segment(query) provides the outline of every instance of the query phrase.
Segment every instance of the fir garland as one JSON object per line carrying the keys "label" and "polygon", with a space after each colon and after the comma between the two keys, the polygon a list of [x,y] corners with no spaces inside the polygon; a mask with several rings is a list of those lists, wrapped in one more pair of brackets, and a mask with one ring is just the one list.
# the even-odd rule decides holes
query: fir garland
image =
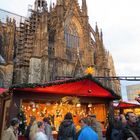
{"label": "fir garland", "polygon": [[99,80],[95,78],[90,74],[89,74],[87,75],[86,75],[82,77],[74,78],[66,79],[58,81],[54,81],[43,84],[37,83],[28,83],[16,84],[11,86],[10,89],[11,90],[18,88],[34,88],[39,87],[43,88],[55,85],[65,84],[66,83],[70,83],[83,80],[86,79],[87,79],[91,80],[97,84],[101,87],[107,90],[117,99],[121,99],[122,98],[118,95],[111,89],[103,85],[102,84]]}

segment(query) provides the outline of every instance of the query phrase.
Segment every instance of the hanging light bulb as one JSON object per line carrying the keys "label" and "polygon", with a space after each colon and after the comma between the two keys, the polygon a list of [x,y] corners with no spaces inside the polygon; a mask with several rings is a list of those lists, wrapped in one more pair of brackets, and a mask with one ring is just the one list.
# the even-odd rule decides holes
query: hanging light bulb
{"label": "hanging light bulb", "polygon": [[52,104],[49,102],[47,102],[46,105],[49,106]]}
{"label": "hanging light bulb", "polygon": [[81,107],[81,104],[79,103],[75,106],[77,107]]}
{"label": "hanging light bulb", "polygon": [[32,111],[35,112],[36,110],[36,108],[33,108]]}
{"label": "hanging light bulb", "polygon": [[88,105],[88,108],[91,108],[92,106],[92,104],[90,102]]}

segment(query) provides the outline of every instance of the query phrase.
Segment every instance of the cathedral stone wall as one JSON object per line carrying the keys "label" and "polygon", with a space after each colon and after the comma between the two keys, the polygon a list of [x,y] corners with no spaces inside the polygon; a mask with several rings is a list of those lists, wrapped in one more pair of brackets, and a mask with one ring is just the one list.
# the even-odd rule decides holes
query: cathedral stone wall
{"label": "cathedral stone wall", "polygon": [[[0,30],[4,32],[0,34],[0,38],[1,52],[4,52],[8,47],[8,53],[4,55],[0,53],[2,57],[1,62],[3,59],[5,63],[13,62],[11,67],[9,68],[10,70],[5,71],[5,67],[0,65],[0,69],[8,74],[6,76],[4,73],[4,84],[8,85],[10,82],[15,84],[20,83],[26,82],[39,83],[43,83],[54,80],[64,77],[74,77],[83,76],[84,72],[87,67],[93,67],[95,71],[94,74],[96,76],[101,76],[105,77],[112,76],[116,76],[114,65],[112,59],[104,46],[103,42],[102,31],[98,30],[97,24],[94,30],[90,24],[88,18],[86,0],[81,0],[82,4],[80,8],[77,0],[57,0],[55,4],[47,6],[47,2],[44,0],[35,0],[35,4],[34,9],[30,9],[30,16],[23,22],[21,22],[19,28],[15,28],[15,22],[8,21],[4,26],[0,24]],[[120,82],[112,81],[111,84],[106,80],[101,81],[105,86],[110,86],[119,93]],[[11,36],[6,36],[11,40],[7,43],[11,43],[7,47],[3,45],[3,39],[4,33],[12,35]]]}

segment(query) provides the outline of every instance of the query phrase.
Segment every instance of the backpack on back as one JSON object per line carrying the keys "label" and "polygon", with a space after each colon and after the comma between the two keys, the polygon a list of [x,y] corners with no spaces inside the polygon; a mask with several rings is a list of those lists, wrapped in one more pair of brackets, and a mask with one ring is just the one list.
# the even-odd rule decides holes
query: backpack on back
{"label": "backpack on back", "polygon": [[61,125],[60,127],[58,135],[59,133],[58,137],[58,140],[69,140],[67,139],[73,140],[74,134],[75,136],[74,130],[75,132],[74,125],[73,123],[67,126],[65,126]]}
{"label": "backpack on back", "polygon": [[73,135],[73,130],[74,132],[73,128],[74,130],[74,124],[70,124],[72,125],[66,126],[68,127],[62,126],[62,132],[64,137],[72,137]]}

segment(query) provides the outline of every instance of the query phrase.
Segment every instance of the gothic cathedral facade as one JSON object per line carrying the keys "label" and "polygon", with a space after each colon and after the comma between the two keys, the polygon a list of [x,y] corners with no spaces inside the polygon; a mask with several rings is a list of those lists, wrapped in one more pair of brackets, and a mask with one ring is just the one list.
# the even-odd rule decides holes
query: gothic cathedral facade
{"label": "gothic cathedral facade", "polygon": [[[6,23],[0,23],[0,87],[8,87],[12,84],[23,83],[44,83],[49,81],[53,81],[58,79],[83,76],[85,69],[89,67],[93,67],[95,76],[109,77],[110,76],[116,76],[115,72],[114,63],[111,55],[105,48],[103,42],[103,38],[102,31],[99,31],[97,24],[94,30],[89,23],[86,0],[82,0],[82,4],[80,8],[77,0],[57,0],[55,4],[51,4],[48,6],[46,0],[36,0],[34,4],[34,9],[29,9],[31,15],[23,21],[25,22],[21,22],[19,27],[16,26],[16,20],[7,19]],[[108,81],[103,78],[101,82],[107,86],[113,88],[119,95],[120,89],[120,85],[119,81]]]}

